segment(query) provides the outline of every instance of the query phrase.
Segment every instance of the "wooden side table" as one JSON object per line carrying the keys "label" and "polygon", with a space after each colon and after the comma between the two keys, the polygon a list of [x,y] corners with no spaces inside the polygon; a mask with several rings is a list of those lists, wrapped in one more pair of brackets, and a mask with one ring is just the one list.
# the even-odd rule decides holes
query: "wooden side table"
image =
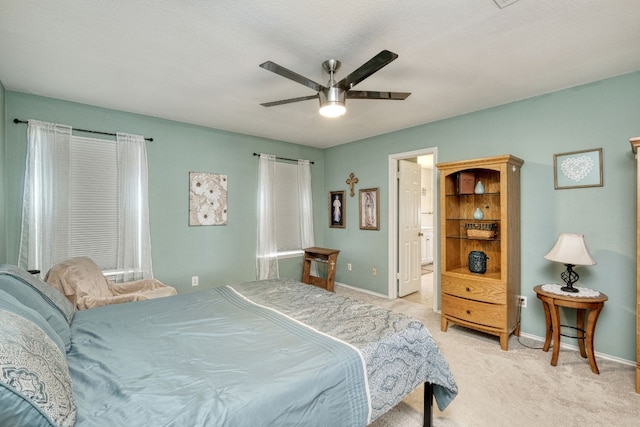
{"label": "wooden side table", "polygon": [[[608,298],[605,294],[601,293],[597,296],[591,297],[580,297],[554,293],[543,290],[542,285],[538,285],[534,289],[538,298],[542,301],[545,313],[546,323],[546,336],[543,351],[548,351],[552,342],[554,343],[551,362],[552,367],[557,365],[560,346],[560,335],[578,339],[581,357],[588,358],[592,373],[599,374],[594,352],[594,337],[597,319]],[[577,315],[576,336],[561,335],[561,328],[560,319],[559,307],[577,308]],[[589,311],[585,330],[585,316],[587,309]]]}
{"label": "wooden side table", "polygon": [[[302,282],[323,288],[331,292],[334,292],[335,275],[337,259],[340,250],[315,247],[305,249],[304,256]],[[325,278],[315,276],[311,274],[311,266],[312,262],[315,262],[327,264],[327,277]]]}

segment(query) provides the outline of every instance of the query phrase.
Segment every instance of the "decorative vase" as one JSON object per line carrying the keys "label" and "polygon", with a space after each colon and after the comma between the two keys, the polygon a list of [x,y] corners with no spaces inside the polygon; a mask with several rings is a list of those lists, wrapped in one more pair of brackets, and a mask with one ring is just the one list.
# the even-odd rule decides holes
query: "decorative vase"
{"label": "decorative vase", "polygon": [[485,193],[485,189],[484,186],[481,181],[478,181],[475,187],[474,192],[476,194],[483,194]]}
{"label": "decorative vase", "polygon": [[468,266],[470,271],[474,273],[478,273],[483,274],[486,272],[487,266],[487,262],[488,258],[484,252],[480,251],[471,251],[468,256]]}
{"label": "decorative vase", "polygon": [[480,208],[479,207],[474,211],[473,216],[473,218],[477,220],[482,220],[484,217],[484,215]]}

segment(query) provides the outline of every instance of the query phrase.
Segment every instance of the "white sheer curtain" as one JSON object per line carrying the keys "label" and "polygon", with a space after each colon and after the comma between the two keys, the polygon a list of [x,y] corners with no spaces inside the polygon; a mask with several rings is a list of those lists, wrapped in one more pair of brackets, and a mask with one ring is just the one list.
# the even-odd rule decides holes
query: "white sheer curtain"
{"label": "white sheer curtain", "polygon": [[[298,182],[300,222],[300,228],[301,246],[303,250],[307,248],[315,246],[313,212],[312,197],[311,174],[310,162],[307,160],[298,160],[297,172]],[[310,273],[314,276],[318,276],[318,272],[317,263],[312,262]]]}
{"label": "white sheer curtain", "polygon": [[312,190],[311,183],[311,175],[310,162],[307,160],[298,160],[297,177],[298,175],[298,188],[300,204],[300,227],[301,243],[302,249],[315,246],[313,219]]}
{"label": "white sheer curtain", "polygon": [[118,275],[117,281],[132,281],[132,280],[153,278],[149,219],[148,196],[148,172],[145,141],[143,136],[123,133],[117,133],[118,200],[120,204],[118,211],[118,230],[119,234],[117,243],[116,270],[123,273]]}
{"label": "white sheer curtain", "polygon": [[279,270],[277,252],[275,210],[275,176],[276,160],[275,155],[261,154],[259,158],[258,175],[258,214],[257,237],[256,270],[256,276],[258,280],[275,278],[279,277]]}
{"label": "white sheer curtain", "polygon": [[34,120],[29,120],[27,150],[23,199],[21,238],[19,252],[18,265],[26,269],[38,269],[44,274],[59,260],[69,258],[68,246],[63,243],[69,239],[69,170],[71,133],[72,127]]}
{"label": "white sheer curtain", "polygon": [[[84,193],[78,192],[79,186],[94,185],[84,182],[90,179],[79,165],[93,164],[95,153],[92,158],[86,156],[86,147],[79,148],[77,138],[72,137],[72,127],[31,120],[29,124],[23,200],[22,225],[18,265],[26,269],[39,270],[44,276],[54,264],[76,256],[93,256],[104,255],[102,268],[114,269],[119,274],[112,278],[118,281],[128,281],[143,278],[153,278],[152,269],[147,195],[148,187],[146,150],[143,136],[118,134],[116,143],[105,141],[116,146],[114,151],[104,151],[111,154],[98,159],[105,167],[118,172],[109,176],[101,175],[90,178],[100,180],[107,192],[101,196],[111,206],[117,206],[117,219],[103,227],[98,226],[103,234],[87,241],[97,249],[92,255],[87,253],[86,237],[95,234],[95,223],[83,228],[84,210],[96,209],[91,201],[84,198]],[[87,173],[95,175],[91,169]],[[101,216],[98,221],[106,219]]]}

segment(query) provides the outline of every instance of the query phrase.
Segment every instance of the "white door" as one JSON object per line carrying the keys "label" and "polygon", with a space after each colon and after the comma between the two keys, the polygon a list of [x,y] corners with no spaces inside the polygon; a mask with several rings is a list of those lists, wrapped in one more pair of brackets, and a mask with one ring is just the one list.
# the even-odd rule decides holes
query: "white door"
{"label": "white door", "polygon": [[420,290],[421,284],[421,229],[420,218],[421,196],[420,192],[421,184],[421,167],[416,163],[404,160],[399,160],[398,207],[398,235],[399,239],[398,246],[398,265],[399,269],[398,294],[401,297]]}

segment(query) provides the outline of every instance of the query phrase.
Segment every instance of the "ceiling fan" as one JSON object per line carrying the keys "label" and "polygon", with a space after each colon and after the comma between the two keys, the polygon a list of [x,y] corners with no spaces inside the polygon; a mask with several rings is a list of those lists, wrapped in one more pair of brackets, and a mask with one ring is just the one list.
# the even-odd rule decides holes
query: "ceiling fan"
{"label": "ceiling fan", "polygon": [[327,86],[321,85],[303,76],[285,68],[271,61],[267,61],[259,65],[263,68],[315,90],[317,94],[259,104],[265,107],[269,107],[319,98],[320,106],[320,114],[329,117],[337,117],[346,113],[345,98],[358,99],[401,100],[405,99],[412,93],[404,92],[360,91],[351,89],[356,85],[396,59],[398,55],[387,50],[383,50],[353,72],[336,83],[333,75],[340,67],[340,61],[332,59],[323,62],[322,67],[329,75],[329,80]]}

